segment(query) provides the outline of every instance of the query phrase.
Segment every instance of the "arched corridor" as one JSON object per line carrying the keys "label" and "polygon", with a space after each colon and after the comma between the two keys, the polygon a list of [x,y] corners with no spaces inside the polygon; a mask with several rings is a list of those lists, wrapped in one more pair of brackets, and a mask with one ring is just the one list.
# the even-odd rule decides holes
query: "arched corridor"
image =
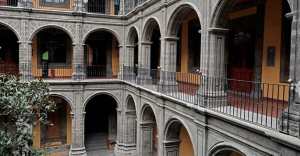
{"label": "arched corridor", "polygon": [[114,148],[116,143],[117,135],[117,113],[116,111],[117,107],[117,103],[114,98],[108,95],[101,94],[94,97],[88,102],[85,109],[84,130],[85,142],[84,140],[85,145],[88,155],[95,156],[107,155],[108,156],[113,155]]}
{"label": "arched corridor", "polygon": [[175,10],[170,19],[167,30],[168,36],[175,38],[177,38],[176,57],[176,71],[185,73],[190,72],[194,73],[198,71],[200,67],[201,44],[201,27],[199,18],[197,12],[189,5],[185,4],[180,6]]}
{"label": "arched corridor", "polygon": [[98,31],[91,32],[87,37],[85,41],[85,45],[84,52],[86,68],[86,76],[89,78],[106,78],[117,77],[119,70],[119,42],[115,36],[110,32],[105,30],[96,30]]}
{"label": "arched corridor", "polygon": [[184,127],[180,121],[176,119],[174,119],[169,121],[165,130],[164,150],[164,155],[167,156],[194,156],[194,151],[193,146],[189,133],[186,128],[187,127]]}
{"label": "arched corridor", "polygon": [[32,73],[33,77],[40,78],[71,78],[72,74],[72,60],[73,50],[71,37],[63,30],[59,28],[53,27],[47,27],[42,29],[36,33],[32,40]]}
{"label": "arched corridor", "polygon": [[[124,65],[125,65],[124,70],[128,73],[124,73],[125,75],[132,76],[133,76],[134,79],[136,75],[137,77],[138,72],[139,62],[138,57],[139,59],[139,42],[138,33],[135,27],[131,27],[128,34],[127,39],[126,51],[126,55],[124,59],[125,63]],[[131,77],[127,77],[129,78]]]}
{"label": "arched corridor", "polygon": [[18,75],[19,73],[19,48],[18,39],[16,35],[11,29],[4,25],[0,24],[0,37],[1,35],[0,42],[0,73],[11,74]]}
{"label": "arched corridor", "polygon": [[49,112],[47,115],[47,123],[45,124],[38,122],[34,128],[34,130],[33,137],[34,135],[33,146],[35,147],[44,148],[46,152],[51,151],[55,151],[54,148],[58,151],[64,151],[60,153],[64,153],[66,154],[69,149],[71,144],[72,144],[72,117],[70,104],[64,99],[62,97],[56,96],[51,96],[51,98],[55,104],[55,108],[54,112]]}
{"label": "arched corridor", "polygon": [[141,71],[145,70],[144,72],[140,72],[141,76],[147,79],[151,77],[154,81],[159,79],[160,62],[161,52],[161,35],[160,28],[158,23],[155,19],[151,18],[146,22],[146,23],[144,28],[141,45],[142,46],[141,59],[142,59],[139,66],[141,66]]}
{"label": "arched corridor", "polygon": [[238,150],[234,148],[225,146],[226,147],[220,147],[216,149],[212,152],[211,152],[210,156],[247,156]]}
{"label": "arched corridor", "polygon": [[157,156],[158,152],[158,133],[156,119],[153,111],[151,107],[149,106],[145,106],[142,112],[142,120],[140,124],[141,134],[141,142],[140,149],[143,156]]}

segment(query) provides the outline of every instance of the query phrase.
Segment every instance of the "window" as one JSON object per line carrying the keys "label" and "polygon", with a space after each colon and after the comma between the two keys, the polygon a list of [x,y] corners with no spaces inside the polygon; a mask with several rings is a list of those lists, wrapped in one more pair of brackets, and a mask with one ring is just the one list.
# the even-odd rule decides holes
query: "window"
{"label": "window", "polygon": [[67,8],[71,5],[68,5],[71,3],[69,3],[70,1],[68,0],[40,0],[40,4],[43,6],[50,7],[54,7]]}

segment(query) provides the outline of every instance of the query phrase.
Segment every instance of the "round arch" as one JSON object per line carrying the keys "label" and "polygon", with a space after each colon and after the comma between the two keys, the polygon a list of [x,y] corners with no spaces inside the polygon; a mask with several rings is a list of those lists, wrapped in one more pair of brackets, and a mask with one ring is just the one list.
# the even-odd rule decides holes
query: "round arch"
{"label": "round arch", "polygon": [[82,43],[86,43],[86,42],[90,35],[96,32],[101,32],[101,31],[110,33],[113,37],[115,37],[119,45],[121,43],[120,40],[121,42],[119,35],[113,30],[106,28],[94,28],[96,29],[92,29],[87,32],[83,37],[83,39]]}
{"label": "round arch", "polygon": [[220,142],[222,143],[218,143],[211,148],[208,152],[208,156],[218,156],[219,153],[226,151],[231,151],[236,153],[240,155],[241,156],[247,156],[251,154],[247,152],[248,151],[242,149],[238,147],[234,144],[230,144],[225,142]]}
{"label": "round arch", "polygon": [[135,110],[137,113],[137,109],[135,100],[132,95],[129,94],[126,99],[126,103],[125,101],[127,110]]}
{"label": "round arch", "polygon": [[74,108],[72,100],[68,97],[65,96],[65,95],[58,93],[50,93],[50,97],[57,97],[62,99],[66,101],[71,110],[71,113],[74,109]]}
{"label": "round arch", "polygon": [[[186,126],[185,122],[178,118],[174,117],[173,117],[168,120],[164,129],[164,139],[166,143],[170,142],[171,143],[178,142],[182,143],[181,139],[180,141],[181,134],[185,129],[187,137],[185,140],[187,141],[187,138],[190,142],[191,149],[189,149],[193,151],[180,151],[183,152],[184,153],[189,152],[189,156],[191,154],[196,155],[196,153],[194,149],[196,149],[196,145],[193,142],[191,132],[187,125]],[[184,147],[186,148],[180,148],[180,144],[178,148],[178,152],[179,154],[180,152],[179,150],[186,149],[188,148]],[[166,147],[169,147],[167,146],[166,145],[164,150],[167,151]],[[188,145],[188,143],[186,142],[183,144]]]}
{"label": "round arch", "polygon": [[1,25],[7,28],[14,33],[14,34],[18,40],[19,42],[21,40],[20,36],[18,32],[15,28],[12,28],[14,27],[6,23],[0,21],[0,27]]}
{"label": "round arch", "polygon": [[[224,12],[231,7],[234,3],[234,1],[232,0],[218,0],[218,1],[214,7],[213,10],[212,15],[210,19],[211,19],[209,23],[209,27],[214,28],[216,28],[220,27],[219,23],[222,18],[223,12]],[[291,11],[293,9],[292,4],[290,0],[285,0],[288,4],[290,8]]]}
{"label": "round arch", "polygon": [[158,19],[154,17],[149,17],[151,18],[148,18],[143,26],[142,41],[150,41],[151,39],[152,33],[154,28],[157,27],[158,27],[158,28],[161,36],[161,26]]}
{"label": "round arch", "polygon": [[190,13],[194,11],[197,15],[197,19],[198,18],[200,23],[199,24],[201,28],[202,15],[201,17],[201,15],[197,8],[197,7],[190,3],[184,2],[175,8],[171,14],[171,15],[168,20],[167,29],[166,35],[169,36],[174,36],[178,35],[176,34],[179,28],[180,23],[184,20],[186,16],[190,14]]}
{"label": "round arch", "polygon": [[145,103],[142,107],[139,114],[141,115],[139,116],[142,122],[143,120],[143,116],[144,116],[146,111],[149,110],[151,110],[154,116],[155,122],[157,118],[156,119],[157,115],[155,111],[154,112],[155,108],[154,110],[153,106],[149,105],[151,104]]}
{"label": "round arch", "polygon": [[99,95],[106,95],[112,97],[115,101],[117,105],[117,108],[121,107],[120,106],[120,102],[116,96],[109,92],[99,91],[95,93],[93,93],[86,98],[85,99],[83,103],[83,107],[82,111],[84,114],[87,105],[89,102],[90,101],[95,97]]}
{"label": "round arch", "polygon": [[126,40],[126,44],[131,45],[133,45],[135,41],[136,37],[139,41],[139,36],[138,29],[134,26],[130,27],[130,28],[127,34],[127,36],[128,36]]}
{"label": "round arch", "polygon": [[61,26],[57,25],[49,24],[51,25],[44,25],[39,27],[35,30],[34,30],[30,36],[29,41],[32,41],[37,34],[42,31],[47,29],[52,28],[60,30],[67,34],[67,35],[71,41],[73,43],[74,43],[74,39],[72,33],[67,29]]}

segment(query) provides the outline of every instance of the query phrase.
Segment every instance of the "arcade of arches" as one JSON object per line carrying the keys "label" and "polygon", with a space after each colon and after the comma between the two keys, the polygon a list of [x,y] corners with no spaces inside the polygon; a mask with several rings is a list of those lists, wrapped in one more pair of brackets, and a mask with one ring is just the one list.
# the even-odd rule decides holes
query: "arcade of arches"
{"label": "arcade of arches", "polygon": [[88,101],[85,108],[85,120],[84,118],[85,128],[85,139],[84,139],[86,150],[88,155],[94,155],[98,154],[108,156],[113,155],[113,150],[117,140],[117,103],[114,98],[108,95],[101,94],[97,95]]}
{"label": "arcade of arches", "polygon": [[[291,11],[286,0],[232,0],[224,4],[208,33],[210,37],[209,43],[202,41],[205,31],[197,12],[190,5],[184,5],[178,8],[171,17],[167,27],[167,37],[161,38],[163,33],[158,22],[151,18],[146,23],[143,33],[139,33],[135,28],[130,29],[125,51],[128,56],[123,65],[134,67],[134,76],[139,76],[139,71],[135,67],[153,70],[161,69],[172,72],[191,73],[200,71],[204,75],[225,77],[232,79],[272,83],[286,83],[290,72],[291,20],[285,15]],[[72,39],[69,34],[63,30],[52,27],[47,27],[37,32],[32,41],[32,73],[34,77],[71,77],[73,72],[73,47]],[[84,123],[84,143],[88,153],[92,153],[99,150],[104,153],[111,154],[118,139],[125,139],[117,136],[119,124],[122,120],[118,119],[117,102],[110,95],[96,95],[86,105]],[[84,44],[84,70],[88,78],[111,77],[117,77],[119,70],[119,42],[115,35],[105,30],[97,30],[88,35]],[[141,121],[137,123],[137,113],[134,101],[132,97],[127,100],[126,115],[127,128],[125,132],[129,137],[121,142],[136,149],[140,147],[144,156],[158,156],[158,135],[159,129],[154,111],[150,106],[146,106],[141,113]],[[67,101],[59,97],[53,97],[58,107],[56,111],[49,114],[49,124],[45,126],[36,125],[34,129],[34,147],[52,147],[61,146],[68,148],[72,141],[72,128],[71,109]],[[0,72],[11,73],[18,73],[19,59],[18,53],[19,49],[18,38],[10,28],[0,23]],[[184,156],[188,155],[193,156],[195,152],[187,129],[179,120],[171,121],[165,131],[164,152],[172,151],[174,155]],[[225,148],[213,154],[217,156],[244,156],[239,152],[230,148]],[[228,88],[249,93],[259,90],[245,85],[241,87],[234,83],[230,83]],[[47,70],[44,70],[42,54],[48,50]],[[211,51],[203,51],[203,44],[211,44]],[[163,39],[168,49],[165,53],[162,48]],[[137,140],[138,129],[142,130],[140,135],[141,140]],[[176,76],[176,81],[185,81],[182,77]],[[142,34],[140,38],[137,34]],[[147,73],[151,77],[156,77]]]}
{"label": "arcade of arches", "polygon": [[69,149],[72,142],[72,118],[70,105],[67,101],[60,97],[56,96],[52,96],[53,101],[55,102],[56,108],[54,112],[52,112],[48,113],[48,123],[46,124],[42,124],[38,122],[35,126],[33,135],[34,137],[33,146],[36,147],[41,148],[45,148],[51,153],[54,149],[58,147],[62,151],[66,151],[64,150]]}
{"label": "arcade of arches", "polygon": [[18,39],[14,32],[11,30],[6,26],[0,24],[0,37],[1,35],[0,42],[0,73],[18,74],[19,65],[18,61],[19,63],[18,50],[19,52],[18,45]]}

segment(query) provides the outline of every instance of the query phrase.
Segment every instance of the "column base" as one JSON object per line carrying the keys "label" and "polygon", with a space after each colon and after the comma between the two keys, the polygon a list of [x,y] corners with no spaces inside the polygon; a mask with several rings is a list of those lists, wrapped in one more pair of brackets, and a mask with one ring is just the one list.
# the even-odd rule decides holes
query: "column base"
{"label": "column base", "polygon": [[85,147],[76,148],[72,148],[72,146],[69,153],[70,156],[87,156],[87,151],[86,153]]}
{"label": "column base", "polygon": [[300,112],[295,110],[297,110],[297,109],[292,107],[294,107],[292,104],[291,109],[290,107],[288,111],[287,108],[282,114],[282,115],[279,119],[279,129],[284,133],[286,133],[292,136],[299,137],[300,137]]}
{"label": "column base", "polygon": [[118,156],[137,156],[136,145],[137,144],[118,144],[115,149],[115,155]]}
{"label": "column base", "polygon": [[199,89],[197,95],[198,99],[197,100],[197,104],[200,106],[208,108],[212,108],[212,109],[226,106],[228,105],[227,100],[227,95],[226,91],[203,91],[203,89]]}
{"label": "column base", "polygon": [[73,73],[72,75],[72,79],[75,80],[84,80],[86,77],[85,73]]}

